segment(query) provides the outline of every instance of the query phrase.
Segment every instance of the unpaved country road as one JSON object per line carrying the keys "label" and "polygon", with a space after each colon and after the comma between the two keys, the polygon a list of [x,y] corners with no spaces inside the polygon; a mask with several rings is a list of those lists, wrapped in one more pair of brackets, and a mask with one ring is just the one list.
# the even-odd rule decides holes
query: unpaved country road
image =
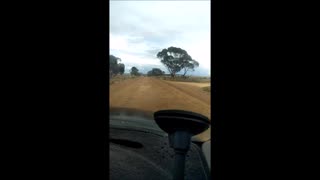
{"label": "unpaved country road", "polygon": [[203,91],[200,87],[189,85],[186,83],[179,83],[171,81],[166,81],[150,77],[141,77],[133,79],[129,79],[122,82],[116,84],[110,85],[110,107],[133,108],[148,111],[154,112],[159,110],[168,109],[176,109],[187,110],[199,113],[204,115],[211,119],[210,104],[210,93]]}

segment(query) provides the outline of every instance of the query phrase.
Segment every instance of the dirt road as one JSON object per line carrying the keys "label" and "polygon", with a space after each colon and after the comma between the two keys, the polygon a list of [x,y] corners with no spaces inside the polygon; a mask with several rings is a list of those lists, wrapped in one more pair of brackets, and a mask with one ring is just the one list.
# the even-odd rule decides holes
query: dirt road
{"label": "dirt road", "polygon": [[149,77],[140,77],[133,79],[129,79],[119,83],[110,86],[110,107],[134,108],[137,109],[154,112],[155,111],[165,109],[176,109],[187,110],[195,112],[200,113],[210,118],[210,93],[202,91],[199,87],[183,83],[171,82]]}

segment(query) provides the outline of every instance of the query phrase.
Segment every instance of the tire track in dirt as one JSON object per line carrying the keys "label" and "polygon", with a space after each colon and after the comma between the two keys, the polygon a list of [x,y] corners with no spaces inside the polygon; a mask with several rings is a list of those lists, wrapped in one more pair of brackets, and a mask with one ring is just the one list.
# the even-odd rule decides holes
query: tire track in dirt
{"label": "tire track in dirt", "polygon": [[201,88],[192,87],[182,84],[168,82],[154,78],[146,77],[140,77],[133,79],[127,80],[120,83],[114,84],[110,86],[110,107],[114,107],[133,108],[148,111],[154,112],[158,110],[167,109],[178,109],[187,110],[195,112],[200,113],[210,118],[211,113],[210,110],[210,94],[202,92]]}

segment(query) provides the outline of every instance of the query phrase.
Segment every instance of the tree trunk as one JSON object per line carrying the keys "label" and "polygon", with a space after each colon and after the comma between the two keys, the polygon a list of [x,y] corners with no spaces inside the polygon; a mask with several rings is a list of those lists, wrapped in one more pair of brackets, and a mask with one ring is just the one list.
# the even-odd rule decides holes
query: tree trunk
{"label": "tree trunk", "polygon": [[185,79],[187,77],[185,76],[188,70],[189,69],[185,69],[184,74],[182,75]]}

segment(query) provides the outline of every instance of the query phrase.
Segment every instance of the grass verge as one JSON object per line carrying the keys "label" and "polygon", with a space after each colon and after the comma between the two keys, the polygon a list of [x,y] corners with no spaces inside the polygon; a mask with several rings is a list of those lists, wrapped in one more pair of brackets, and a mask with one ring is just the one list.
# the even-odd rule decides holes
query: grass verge
{"label": "grass verge", "polygon": [[110,85],[121,82],[125,80],[136,78],[136,76],[126,75],[117,75],[113,77],[112,77],[109,82]]}
{"label": "grass verge", "polygon": [[207,92],[211,92],[211,86],[206,86],[208,87],[204,87],[201,89]]}
{"label": "grass verge", "polygon": [[205,77],[195,76],[191,76],[186,78],[182,77],[175,77],[173,78],[169,76],[162,76],[158,78],[161,78],[159,79],[172,81],[187,82],[193,82],[202,83],[206,83],[211,81],[210,78],[211,77]]}

